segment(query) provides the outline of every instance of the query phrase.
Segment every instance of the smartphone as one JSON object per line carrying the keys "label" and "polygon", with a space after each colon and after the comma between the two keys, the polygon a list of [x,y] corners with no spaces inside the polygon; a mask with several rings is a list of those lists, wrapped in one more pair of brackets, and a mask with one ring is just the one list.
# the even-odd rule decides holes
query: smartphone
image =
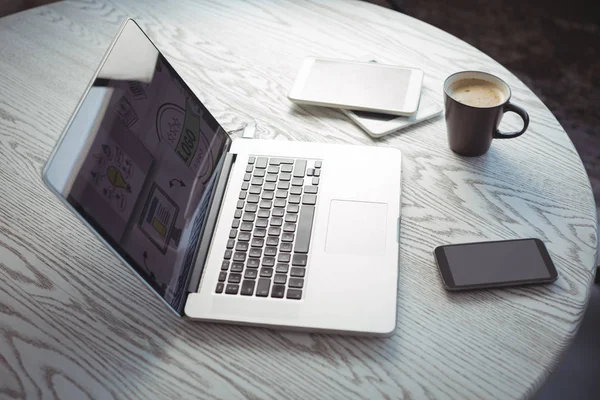
{"label": "smartphone", "polygon": [[365,62],[344,61],[328,59],[306,58],[288,95],[290,100],[296,103],[384,113],[404,116],[414,114],[418,108],[423,78],[423,71],[416,69]]}
{"label": "smartphone", "polygon": [[540,239],[525,239],[458,244],[440,246],[434,249],[434,254],[444,286],[449,290],[462,290],[534,284],[551,283],[557,279],[558,274],[547,250],[544,244]]}
{"label": "smartphone", "polygon": [[424,96],[422,96],[417,112],[409,117],[384,114],[362,111],[346,110],[342,110],[348,117],[372,137],[378,138],[415,124],[422,121],[438,116],[442,113],[442,106]]}

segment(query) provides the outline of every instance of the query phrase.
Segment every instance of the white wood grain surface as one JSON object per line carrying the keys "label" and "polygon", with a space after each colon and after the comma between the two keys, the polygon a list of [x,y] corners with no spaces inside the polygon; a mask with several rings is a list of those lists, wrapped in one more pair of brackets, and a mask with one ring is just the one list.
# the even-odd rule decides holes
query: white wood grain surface
{"label": "white wood grain surface", "polygon": [[[224,399],[247,398],[415,398],[523,398],[532,395],[552,370],[575,333],[586,308],[596,252],[596,212],[588,178],[572,143],[552,114],[528,88],[498,63],[445,32],[390,10],[355,1],[116,1],[89,0],[61,2],[0,19],[0,398],[215,398]],[[400,148],[404,154],[398,321],[394,336],[387,339],[355,338],[198,323],[174,317],[43,185],[40,176],[43,164],[124,17],[134,17],[226,129],[232,130],[255,118],[261,139],[356,143]],[[513,89],[513,101],[529,110],[531,122],[528,132],[519,139],[494,142],[487,156],[472,159],[457,157],[447,147],[443,117],[374,141],[335,109],[293,106],[285,97],[304,56],[373,60],[423,68],[425,88],[441,100],[443,78],[462,69],[481,69],[501,76]],[[561,277],[551,286],[449,294],[442,288],[431,252],[435,246],[447,243],[539,236],[547,244]],[[517,127],[516,119],[506,119],[505,128]]]}

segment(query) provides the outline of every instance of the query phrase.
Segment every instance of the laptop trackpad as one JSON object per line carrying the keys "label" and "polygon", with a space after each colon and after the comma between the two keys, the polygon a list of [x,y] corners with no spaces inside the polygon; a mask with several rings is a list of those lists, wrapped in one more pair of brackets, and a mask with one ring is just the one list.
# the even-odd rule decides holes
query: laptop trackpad
{"label": "laptop trackpad", "polygon": [[375,255],[381,255],[385,254],[386,240],[387,210],[387,204],[383,203],[337,200],[332,200],[330,204],[329,217],[325,250],[327,253],[340,254]]}

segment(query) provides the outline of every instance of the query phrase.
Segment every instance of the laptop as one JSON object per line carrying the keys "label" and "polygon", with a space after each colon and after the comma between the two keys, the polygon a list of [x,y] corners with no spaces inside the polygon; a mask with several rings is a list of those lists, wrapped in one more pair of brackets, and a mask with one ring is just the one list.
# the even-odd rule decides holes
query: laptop
{"label": "laptop", "polygon": [[401,151],[390,148],[246,139],[233,140],[134,21],[129,19],[122,25],[42,172],[44,181],[75,214],[178,315],[197,320],[288,329],[388,336],[395,329],[396,319],[401,181]]}

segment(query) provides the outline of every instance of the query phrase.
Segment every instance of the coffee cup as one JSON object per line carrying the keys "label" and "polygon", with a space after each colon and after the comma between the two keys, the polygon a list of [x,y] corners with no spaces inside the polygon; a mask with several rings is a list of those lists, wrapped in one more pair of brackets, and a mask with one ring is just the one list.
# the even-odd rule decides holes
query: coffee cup
{"label": "coffee cup", "polygon": [[[449,76],[444,83],[444,92],[445,114],[449,146],[455,153],[465,156],[479,156],[485,154],[490,147],[493,139],[511,139],[522,135],[526,130],[529,124],[529,115],[524,109],[510,102],[511,98],[511,91],[509,86],[501,79],[491,74],[475,71],[462,71]],[[505,112],[513,112],[519,115],[523,120],[523,126],[521,130],[516,132],[502,132],[497,129]]]}

